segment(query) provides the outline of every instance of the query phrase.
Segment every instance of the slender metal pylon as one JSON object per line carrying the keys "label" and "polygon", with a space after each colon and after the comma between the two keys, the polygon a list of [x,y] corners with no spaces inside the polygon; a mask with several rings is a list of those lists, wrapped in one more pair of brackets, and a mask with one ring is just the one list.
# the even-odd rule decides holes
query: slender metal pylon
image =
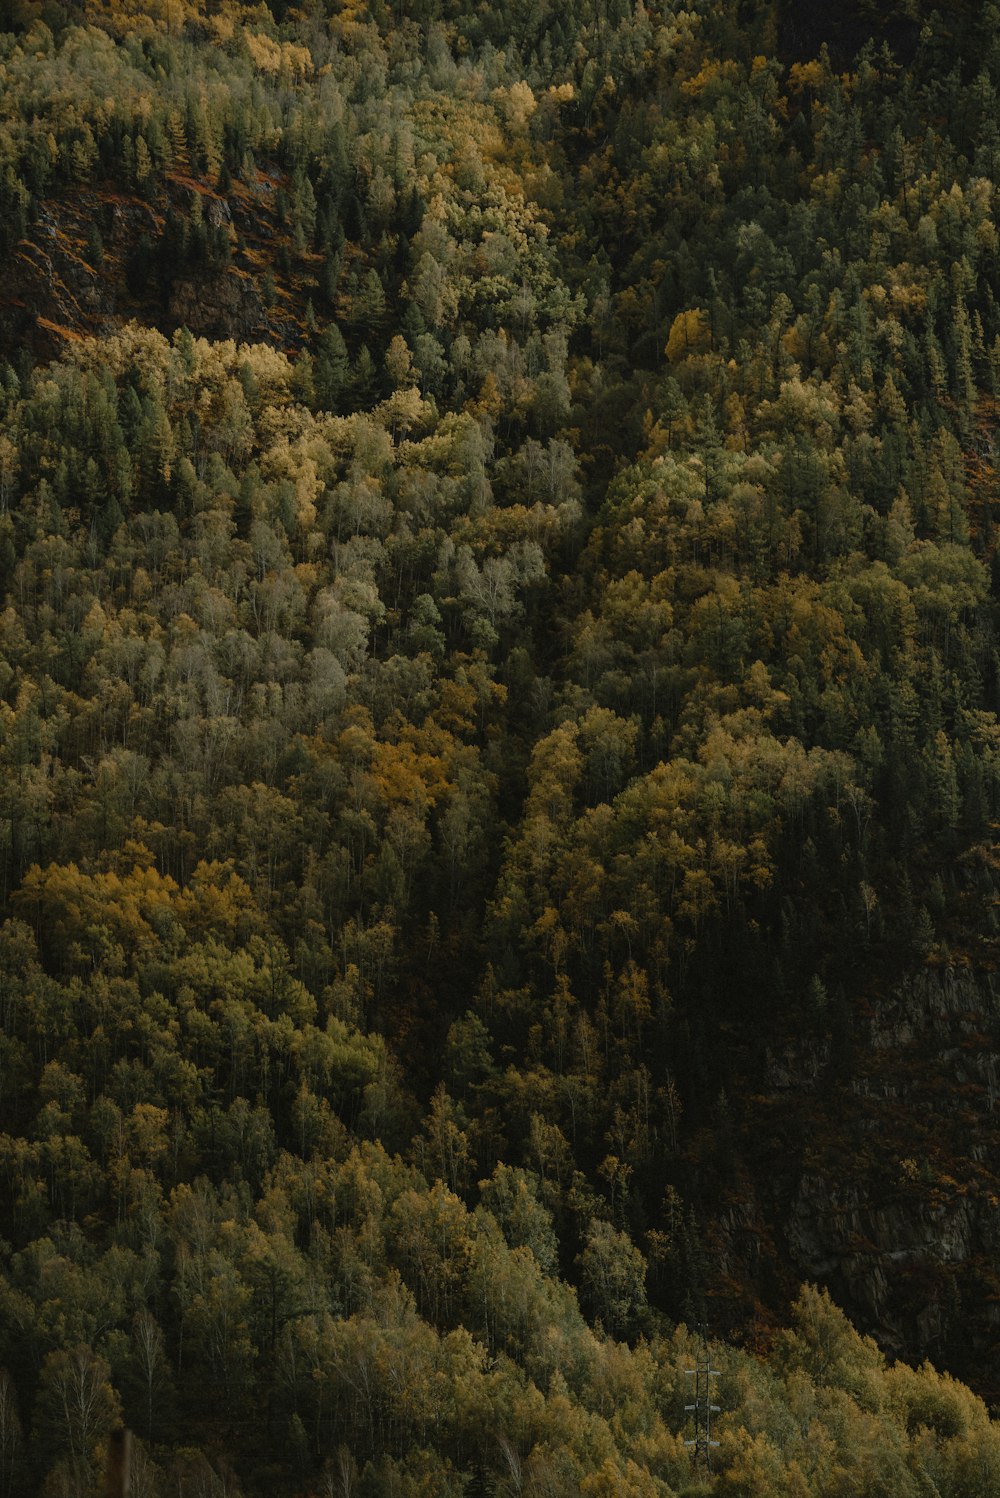
{"label": "slender metal pylon", "polygon": [[131,1432],[126,1428],[119,1428],[111,1433],[106,1467],[105,1490],[107,1498],[128,1498],[130,1490]]}
{"label": "slender metal pylon", "polygon": [[695,1464],[702,1463],[707,1469],[711,1470],[711,1451],[720,1444],[711,1437],[712,1415],[720,1413],[720,1406],[712,1403],[711,1380],[721,1373],[712,1366],[706,1326],[701,1326],[702,1350],[697,1367],[685,1370],[686,1375],[695,1378],[695,1398],[693,1403],[685,1406],[686,1411],[694,1415],[695,1437],[684,1442],[686,1446],[694,1449]]}

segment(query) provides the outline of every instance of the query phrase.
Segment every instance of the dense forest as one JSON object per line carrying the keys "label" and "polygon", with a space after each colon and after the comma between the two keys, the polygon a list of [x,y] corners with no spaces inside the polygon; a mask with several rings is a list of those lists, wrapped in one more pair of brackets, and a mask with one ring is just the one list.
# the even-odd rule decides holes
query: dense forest
{"label": "dense forest", "polygon": [[[0,0],[0,1498],[95,1498],[113,1429],[131,1429],[131,1498],[672,1498],[918,1498],[1000,1494],[1000,1003],[1000,6],[767,3],[763,0],[412,0]],[[689,1444],[703,1324],[717,1375],[711,1468]]]}

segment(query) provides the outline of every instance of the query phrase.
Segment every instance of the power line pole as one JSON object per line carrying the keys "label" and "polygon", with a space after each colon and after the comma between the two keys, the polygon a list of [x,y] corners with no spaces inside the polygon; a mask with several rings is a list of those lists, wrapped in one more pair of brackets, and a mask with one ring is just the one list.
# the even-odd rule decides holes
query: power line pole
{"label": "power line pole", "polygon": [[111,1434],[107,1459],[105,1481],[107,1498],[128,1498],[130,1486],[131,1432],[128,1428],[118,1428]]}
{"label": "power line pole", "polygon": [[721,1371],[712,1367],[710,1350],[707,1335],[707,1329],[704,1324],[700,1327],[702,1338],[702,1351],[696,1368],[685,1370],[686,1375],[695,1378],[695,1402],[685,1406],[685,1411],[694,1414],[695,1438],[685,1441],[686,1446],[694,1449],[694,1464],[702,1463],[711,1471],[711,1450],[719,1446],[719,1442],[712,1439],[711,1432],[712,1415],[720,1413],[720,1406],[712,1403],[711,1380],[719,1375]]}

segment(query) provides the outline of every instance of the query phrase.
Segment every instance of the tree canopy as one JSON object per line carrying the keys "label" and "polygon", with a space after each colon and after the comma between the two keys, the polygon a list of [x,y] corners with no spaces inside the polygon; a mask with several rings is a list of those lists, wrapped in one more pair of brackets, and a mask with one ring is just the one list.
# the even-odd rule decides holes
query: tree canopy
{"label": "tree canopy", "polygon": [[[132,1428],[132,1491],[143,1498],[290,1495],[963,1495],[1000,1493],[996,1235],[1000,1190],[995,1003],[1000,805],[996,572],[1000,14],[995,6],[847,6],[827,23],[796,4],[503,4],[7,0],[0,21],[0,1498],[92,1498],[113,1428]],[[712,1473],[693,1462],[690,1381],[703,1320],[711,1325],[722,1412]]]}

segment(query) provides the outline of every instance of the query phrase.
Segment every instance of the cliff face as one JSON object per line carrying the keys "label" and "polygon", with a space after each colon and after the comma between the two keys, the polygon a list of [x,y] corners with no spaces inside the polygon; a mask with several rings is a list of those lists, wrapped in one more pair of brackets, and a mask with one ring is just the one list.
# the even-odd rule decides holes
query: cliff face
{"label": "cliff face", "polygon": [[768,1060],[768,1092],[751,1100],[743,1148],[758,1155],[755,1208],[724,1214],[722,1227],[729,1272],[761,1284],[763,1272],[782,1274],[777,1264],[761,1266],[773,1253],[790,1277],[823,1283],[889,1352],[913,1361],[928,1357],[951,1367],[997,1397],[1000,1314],[1000,997],[991,971],[945,967],[921,971],[857,1009],[849,1066],[838,1064],[829,1037],[804,1036]]}
{"label": "cliff face", "polygon": [[[238,182],[221,195],[203,181],[178,173],[171,174],[153,201],[107,189],[82,188],[41,202],[27,234],[16,245],[0,282],[0,358],[14,359],[23,349],[39,360],[54,358],[78,336],[101,335],[134,318],[169,333],[184,325],[198,336],[269,342],[288,348],[299,342],[308,292],[301,276],[311,257],[300,257],[299,274],[281,270],[279,252],[286,235],[273,207],[279,180],[261,172],[253,190]],[[228,246],[224,262],[200,266],[170,260],[161,247],[168,214],[178,223],[191,215],[193,204],[198,217]],[[262,265],[271,271],[275,295],[266,307],[258,285]]]}

